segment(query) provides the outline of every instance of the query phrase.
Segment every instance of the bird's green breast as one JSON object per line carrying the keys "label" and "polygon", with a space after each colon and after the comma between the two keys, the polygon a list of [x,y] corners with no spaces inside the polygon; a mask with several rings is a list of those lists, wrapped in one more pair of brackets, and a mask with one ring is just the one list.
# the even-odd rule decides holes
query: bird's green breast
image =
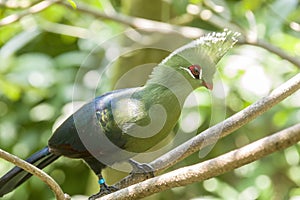
{"label": "bird's green breast", "polygon": [[156,145],[169,134],[175,125],[180,115],[181,110],[180,105],[175,95],[168,89],[162,86],[156,85],[150,85],[152,86],[143,87],[129,90],[122,93],[112,93],[111,96],[108,96],[100,102],[99,108],[96,112],[97,117],[102,128],[106,135],[110,140],[121,148],[131,152],[143,152]]}

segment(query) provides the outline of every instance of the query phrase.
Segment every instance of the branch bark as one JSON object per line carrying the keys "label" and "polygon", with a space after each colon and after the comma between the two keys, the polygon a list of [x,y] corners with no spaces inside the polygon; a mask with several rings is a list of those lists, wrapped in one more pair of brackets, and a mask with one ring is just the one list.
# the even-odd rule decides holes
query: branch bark
{"label": "branch bark", "polygon": [[[92,15],[97,18],[106,19],[120,23],[129,26],[133,28],[141,29],[149,31],[154,31],[167,33],[176,31],[185,37],[190,38],[198,38],[206,32],[202,29],[188,26],[179,26],[175,24],[170,24],[136,17],[126,16],[121,14],[115,13],[111,14],[107,14],[93,8],[87,6],[83,4],[78,4],[76,10],[87,14]],[[282,58],[287,60],[299,68],[300,68],[300,60],[297,58],[289,55],[279,48],[267,42],[262,40],[252,41],[247,40],[246,31],[242,29],[238,26],[224,20],[225,24],[219,22],[223,20],[221,19],[215,20],[216,16],[211,17],[213,18],[206,20],[210,23],[222,29],[230,27],[234,30],[236,30],[242,33],[244,38],[238,43],[243,44],[247,44],[260,47],[269,51],[277,55]],[[19,20],[23,17],[27,15],[34,14],[42,11],[49,7],[55,3],[65,6],[66,8],[74,10],[74,8],[68,3],[64,1],[56,0],[47,0],[38,3],[32,6],[27,10],[17,14],[13,14],[4,18],[0,20],[0,27],[13,23]]]}
{"label": "branch bark", "polygon": [[[78,4],[76,10],[93,16],[97,18],[106,19],[110,20],[132,27],[132,28],[141,29],[145,31],[157,32],[164,33],[177,32],[184,36],[184,37],[191,38],[197,38],[204,34],[206,32],[205,31],[199,28],[192,27],[188,26],[180,26],[174,25],[167,23],[151,20],[137,17],[133,17],[120,14],[119,13],[107,14],[91,7],[87,6],[83,4]],[[70,9],[74,10],[71,5],[70,5],[64,1],[59,1],[58,4],[62,5]]]}
{"label": "branch bark", "polygon": [[300,69],[300,62],[299,58],[291,56],[281,49],[263,40],[259,40],[255,41],[243,40],[245,41],[239,41],[239,44],[246,44],[254,46],[260,47],[268,51],[277,55],[283,59],[284,59],[295,65],[296,67]]}
{"label": "branch bark", "polygon": [[65,194],[64,193],[61,189],[59,185],[55,182],[55,180],[46,173],[40,169],[33,165],[1,149],[0,150],[0,158],[2,158],[7,161],[12,163],[19,167],[36,176],[48,185],[55,194],[57,200],[68,200],[70,199],[69,195]]}
{"label": "branch bark", "polygon": [[[242,35],[238,42],[240,44],[246,44],[254,46],[260,47],[268,51],[277,55],[283,59],[287,60],[293,64],[298,68],[300,69],[300,62],[299,58],[295,57],[292,56],[288,54],[283,50],[264,40],[256,38],[249,39],[249,35],[248,32],[250,32],[239,25],[220,16],[212,12],[209,18],[201,18],[200,12],[204,10],[205,9],[199,10],[199,13],[195,14],[191,13],[184,14],[186,15],[182,17],[189,19],[186,21],[183,22],[185,23],[179,23],[183,25],[191,22],[195,18],[200,18],[205,21],[216,27],[221,29],[228,28],[231,30],[234,30],[241,33]],[[182,21],[175,19],[171,21],[175,23],[176,24],[178,24],[178,21]],[[214,9],[208,5],[206,1],[202,2],[211,9]]]}
{"label": "branch bark", "polygon": [[[84,13],[92,15],[98,18],[111,20],[131,27],[133,28],[142,29],[150,31],[164,32],[166,33],[171,31],[176,31],[183,35],[184,37],[193,39],[199,37],[205,33],[205,31],[199,28],[192,27],[188,26],[179,26],[175,24],[172,24],[145,19],[141,18],[133,17],[115,13],[110,15],[103,13],[98,10],[92,8],[82,4],[77,6],[77,10]],[[286,59],[300,69],[300,61],[298,58],[291,56],[279,48],[265,41],[261,40],[249,41],[247,38],[247,31],[243,29],[237,25],[222,19],[220,17],[213,15],[210,19],[206,20],[210,23],[221,29],[227,28],[241,32],[243,37],[239,42],[241,44],[247,44],[260,47],[269,51],[277,55],[283,59]],[[73,9],[71,5],[63,1],[59,1],[58,3],[70,9]]]}
{"label": "branch bark", "polygon": [[18,21],[22,18],[28,15],[37,13],[42,11],[46,9],[55,3],[59,1],[60,0],[46,0],[41,2],[40,2],[32,6],[26,10],[25,10],[22,12],[15,14],[13,14],[1,19],[0,22],[0,27],[11,24]]}
{"label": "branch bark", "polygon": [[110,194],[98,199],[101,200],[108,200],[139,199],[143,197],[172,188],[182,186],[196,182],[199,182],[219,175],[237,168],[259,159],[274,152],[282,150],[297,143],[300,139],[300,123],[291,127],[247,145],[243,147],[204,162],[190,166],[181,168],[157,177],[152,178],[137,184],[128,187],[111,194]]}
{"label": "branch bark", "polygon": [[[150,163],[150,164],[155,170],[155,174],[158,174],[164,170],[172,166],[195,152],[200,150],[209,145],[214,144],[218,140],[228,135],[267,111],[274,106],[295,92],[300,89],[300,73],[299,73],[293,77],[289,80],[277,88],[269,95],[259,100],[253,104],[223,121],[215,125],[199,134],[186,142],[160,157]],[[137,177],[127,176],[114,186],[119,188],[123,188],[135,183],[145,180],[145,177]]]}

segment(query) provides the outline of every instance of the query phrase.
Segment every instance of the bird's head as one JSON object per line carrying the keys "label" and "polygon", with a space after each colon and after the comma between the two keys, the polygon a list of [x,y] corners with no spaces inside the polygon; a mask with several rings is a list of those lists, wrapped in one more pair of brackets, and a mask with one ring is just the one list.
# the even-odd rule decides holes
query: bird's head
{"label": "bird's head", "polygon": [[186,75],[184,76],[188,76],[188,79],[192,79],[189,81],[192,82],[195,87],[203,86],[211,90],[213,89],[212,77],[214,73],[213,69],[211,75],[212,76],[208,76],[208,73],[205,73],[206,75],[205,79],[203,73],[203,69],[200,65],[196,64],[189,64],[188,67],[180,67],[180,69],[187,71],[185,72],[183,71],[182,73]]}
{"label": "bird's head", "polygon": [[210,33],[181,47],[173,52],[158,65],[162,67],[170,67],[184,76],[189,82],[193,88],[197,88],[203,86],[211,90],[213,87],[213,77],[215,73],[216,69],[216,65],[225,53],[237,42],[237,38],[239,35],[239,33],[227,30],[223,30],[225,31],[216,33],[217,32]]}

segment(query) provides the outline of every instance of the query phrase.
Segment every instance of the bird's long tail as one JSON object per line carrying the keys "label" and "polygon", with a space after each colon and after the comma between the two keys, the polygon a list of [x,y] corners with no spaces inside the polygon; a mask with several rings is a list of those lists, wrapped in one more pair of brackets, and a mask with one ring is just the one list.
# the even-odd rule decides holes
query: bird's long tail
{"label": "bird's long tail", "polygon": [[[33,175],[29,173],[22,169],[18,167],[14,167],[8,172],[3,176],[0,179],[0,197],[10,192],[16,188],[32,176]],[[54,155],[54,154],[50,152],[48,147],[45,147],[28,158],[26,161],[36,166],[41,169],[45,167],[57,159],[60,156]]]}

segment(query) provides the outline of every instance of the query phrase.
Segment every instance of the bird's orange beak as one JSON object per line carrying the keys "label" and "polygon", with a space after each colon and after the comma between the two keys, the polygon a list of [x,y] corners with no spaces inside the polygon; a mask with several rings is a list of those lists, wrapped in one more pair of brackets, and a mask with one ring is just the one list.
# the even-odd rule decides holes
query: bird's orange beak
{"label": "bird's orange beak", "polygon": [[203,81],[203,86],[210,90],[213,90],[213,83],[211,83]]}

